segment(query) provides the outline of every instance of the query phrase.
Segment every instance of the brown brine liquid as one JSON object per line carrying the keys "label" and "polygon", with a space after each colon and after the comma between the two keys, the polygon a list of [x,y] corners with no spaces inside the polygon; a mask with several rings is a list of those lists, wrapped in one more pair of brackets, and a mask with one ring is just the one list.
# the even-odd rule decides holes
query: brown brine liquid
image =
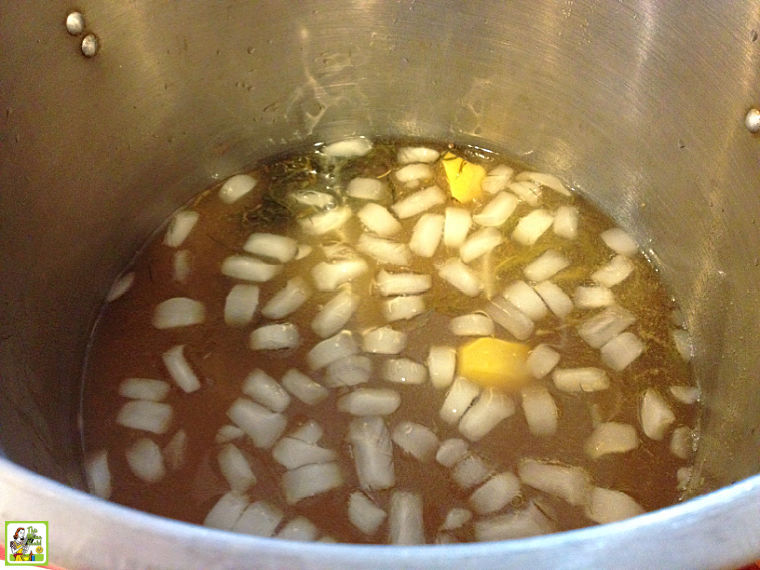
{"label": "brown brine liquid", "polygon": [[[162,231],[142,249],[126,272],[132,286],[104,306],[93,333],[85,375],[82,405],[83,446],[87,457],[100,457],[110,483],[110,500],[174,519],[235,529],[242,507],[226,517],[205,519],[232,485],[220,469],[219,452],[233,444],[255,475],[256,483],[234,495],[241,505],[265,501],[276,515],[267,536],[307,519],[317,528],[285,536],[359,543],[418,542],[418,504],[391,507],[392,495],[405,491],[420,499],[425,543],[488,540],[579,528],[617,517],[595,502],[594,488],[620,491],[647,512],[677,502],[692,460],[697,413],[690,367],[672,339],[680,333],[677,307],[658,277],[657,270],[641,252],[627,255],[634,271],[608,289],[613,299],[591,308],[579,307],[577,287],[599,286],[591,275],[618,256],[600,236],[616,224],[578,195],[559,192],[543,179],[520,174],[524,169],[502,156],[474,148],[427,142],[347,140],[342,147],[320,145],[262,162],[250,172],[256,188],[231,203],[220,198],[219,186],[204,191],[182,209],[200,215],[185,239],[176,248],[166,244]],[[249,435],[224,426],[234,425],[227,412],[238,399],[255,400],[241,391],[246,378],[258,368],[278,382],[292,367],[325,386],[326,368],[312,369],[306,355],[322,338],[312,330],[311,321],[327,302],[345,289],[359,296],[359,306],[340,330],[352,331],[360,355],[368,356],[373,368],[366,384],[327,388],[327,396],[311,406],[292,394],[281,415],[284,420],[277,441],[312,419],[324,432],[316,445],[334,452],[339,478],[329,490],[288,502],[283,485],[288,469],[273,459],[273,446],[257,447]],[[544,386],[557,406],[557,429],[545,435],[532,434],[521,403],[521,386],[479,387],[481,399],[494,392],[507,394],[515,410],[477,441],[468,441],[457,422],[446,423],[439,414],[450,387],[436,388],[427,377],[421,384],[391,382],[383,378],[384,361],[403,357],[425,365],[431,344],[458,348],[481,336],[489,336],[533,348],[544,344],[559,354],[559,363],[542,378],[528,377],[525,386]],[[441,241],[430,259],[411,253],[409,265],[383,263],[356,248],[365,228],[356,213],[372,201],[394,213],[393,203],[436,185],[446,200],[400,221],[401,231],[383,239],[408,245],[420,215],[444,215],[446,208],[461,207],[476,216],[495,196],[494,189],[516,196],[509,184],[522,180],[532,196],[523,195],[505,222],[497,226],[503,243],[467,263],[481,283],[477,296],[465,295],[439,275],[440,266],[460,252]],[[338,409],[339,398],[364,387],[393,390],[401,397],[397,410],[380,416],[390,435],[402,421],[428,427],[441,443],[456,437],[466,442],[468,457],[480,458],[489,472],[472,485],[452,475],[458,466],[445,466],[429,454],[423,461],[392,442],[393,487],[362,489],[348,432],[356,416]],[[448,328],[452,317],[481,312],[514,281],[537,285],[523,274],[526,266],[548,250],[559,252],[570,264],[548,278],[577,303],[562,319],[548,309],[526,339],[517,339],[497,322],[493,335],[457,336]],[[620,371],[613,370],[578,333],[578,327],[613,303],[633,313],[636,321],[624,329],[643,341],[644,351]],[[233,255],[256,257],[275,265],[277,260],[245,253],[243,245],[256,232],[288,236],[298,241],[300,258],[284,262],[276,277],[262,282],[245,281],[222,274],[223,261]],[[120,395],[120,386],[128,378],[162,379],[170,389],[159,398],[171,415],[152,431],[131,427],[116,419],[132,398]],[[382,270],[392,274],[410,272],[432,276],[430,289],[422,293],[424,311],[412,318],[387,322],[376,280]],[[551,225],[529,246],[512,236],[520,220],[539,208],[553,216],[565,205],[578,211],[577,237],[560,237]],[[357,256],[366,261],[367,271],[331,291],[319,290],[311,270],[318,264]],[[631,426],[637,436],[633,449],[591,457],[587,442],[596,428],[610,422]],[[193,299],[203,305],[203,321],[197,324],[159,329],[154,326],[157,305],[177,297]],[[225,300],[233,286],[246,283],[259,287],[258,306],[250,323],[238,327],[225,324]],[[262,316],[262,308],[291,279],[299,275],[309,287],[311,297],[291,314],[275,320]],[[256,351],[249,346],[251,332],[266,324],[292,322],[299,334],[298,347]],[[569,467],[582,477],[582,499],[533,478],[525,464]],[[558,369],[601,368],[610,382],[606,389],[570,391],[558,388],[553,376]],[[370,354],[362,351],[362,333],[385,325],[408,335],[400,354]],[[660,439],[649,437],[642,427],[642,399],[645,392],[658,394],[668,412]],[[161,355],[179,345],[201,388],[187,393],[175,382]],[[163,451],[151,461],[158,469],[147,481],[135,474],[127,459],[128,451],[145,438]],[[494,475],[505,473],[518,487],[487,500],[495,511],[470,497]],[[309,219],[345,206],[352,215],[338,227],[319,235],[308,235]],[[349,516],[349,497],[359,492],[374,505],[377,518],[361,531]],[[383,194],[371,200],[349,196],[349,182],[357,177],[380,180]],[[462,175],[489,189],[470,201],[459,203],[453,178]],[[428,161],[422,178],[399,181],[400,156]],[[481,182],[481,168],[502,178]],[[534,520],[522,525],[514,522],[529,511]],[[403,155],[408,148],[427,148],[427,153]],[[454,174],[443,165],[446,160],[457,161]],[[184,431],[185,445],[178,445],[177,431]],[[473,220],[468,237],[482,228]]]}

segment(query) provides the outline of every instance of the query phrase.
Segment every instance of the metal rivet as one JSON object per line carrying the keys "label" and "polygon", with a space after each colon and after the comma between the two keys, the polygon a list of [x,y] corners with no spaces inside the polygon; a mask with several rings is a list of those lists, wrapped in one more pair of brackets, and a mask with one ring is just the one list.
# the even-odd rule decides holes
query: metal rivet
{"label": "metal rivet", "polygon": [[81,46],[82,52],[86,57],[92,57],[96,55],[99,49],[99,42],[97,37],[93,34],[88,34],[83,38]]}
{"label": "metal rivet", "polygon": [[745,125],[748,130],[753,133],[757,133],[760,132],[760,110],[756,108],[751,108],[747,113],[745,119]]}
{"label": "metal rivet", "polygon": [[82,33],[85,27],[85,23],[83,15],[79,12],[75,11],[67,15],[66,21],[66,28],[69,34],[74,35],[78,35]]}

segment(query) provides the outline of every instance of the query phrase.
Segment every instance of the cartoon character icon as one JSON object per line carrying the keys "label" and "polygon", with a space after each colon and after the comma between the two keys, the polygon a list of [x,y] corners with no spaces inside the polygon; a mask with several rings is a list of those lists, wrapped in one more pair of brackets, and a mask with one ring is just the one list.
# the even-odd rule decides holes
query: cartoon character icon
{"label": "cartoon character icon", "polygon": [[30,553],[31,548],[26,531],[23,527],[19,527],[14,534],[12,542],[10,540],[11,554],[14,561],[29,561],[33,559]]}

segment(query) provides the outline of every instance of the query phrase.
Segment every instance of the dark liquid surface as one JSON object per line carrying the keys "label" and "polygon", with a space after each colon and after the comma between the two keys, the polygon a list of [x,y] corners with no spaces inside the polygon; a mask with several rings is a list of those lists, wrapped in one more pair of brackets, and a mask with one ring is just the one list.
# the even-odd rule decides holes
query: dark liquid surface
{"label": "dark liquid surface", "polygon": [[[134,284],[125,295],[105,306],[95,330],[89,355],[82,409],[85,452],[107,449],[113,485],[111,500],[163,516],[199,523],[229,486],[218,468],[216,434],[220,427],[230,423],[226,411],[241,394],[241,383],[257,367],[277,379],[294,366],[320,383],[324,370],[310,373],[303,357],[320,339],[308,324],[334,292],[315,292],[307,304],[285,319],[299,326],[301,347],[283,351],[252,351],[247,344],[251,330],[269,322],[257,311],[251,324],[241,328],[227,326],[223,318],[225,298],[236,281],[221,274],[220,265],[227,256],[240,253],[250,233],[260,231],[291,235],[315,248],[309,257],[288,264],[278,277],[260,285],[260,307],[295,274],[308,278],[311,267],[325,258],[320,246],[334,242],[355,243],[363,228],[355,216],[337,233],[307,239],[288,216],[305,214],[281,207],[288,192],[309,187],[336,194],[356,211],[365,203],[340,195],[347,181],[355,176],[384,177],[397,195],[411,193],[390,176],[396,146],[378,143],[370,154],[335,169],[313,150],[263,164],[253,172],[260,182],[255,191],[229,206],[218,199],[216,189],[207,190],[189,205],[201,218],[179,249],[190,251],[191,271],[182,284],[172,278],[175,249],[162,244],[162,234],[146,246],[133,263]],[[559,429],[553,437],[533,437],[515,395],[518,410],[470,448],[493,464],[496,471],[515,470],[520,459],[528,457],[586,468],[596,486],[624,491],[649,511],[678,501],[676,470],[689,464],[669,452],[669,437],[655,442],[642,434],[639,417],[640,398],[645,388],[656,387],[676,414],[675,426],[694,426],[696,410],[669,397],[668,386],[692,384],[689,367],[677,353],[671,339],[674,304],[644,255],[634,256],[635,272],[613,288],[617,302],[638,316],[629,330],[646,342],[646,351],[621,373],[606,369],[612,381],[609,390],[573,395],[556,389],[550,377],[532,381],[547,386],[559,407]],[[294,397],[286,411],[289,432],[311,417],[325,429],[320,445],[337,451],[344,482],[340,488],[287,506],[280,484],[285,468],[273,461],[270,450],[257,449],[245,435],[233,442],[245,453],[258,480],[249,493],[251,500],[266,499],[285,511],[285,520],[303,514],[325,534],[343,542],[385,542],[387,523],[372,537],[365,536],[347,521],[346,508],[349,495],[360,487],[346,435],[352,416],[336,411],[335,402],[348,388],[334,389],[319,406],[307,406]],[[541,206],[553,211],[559,204],[571,204],[580,210],[578,237],[571,241],[547,232],[530,248],[508,240],[487,257],[469,264],[479,272],[486,263],[492,268],[490,290],[495,295],[514,280],[523,279],[523,267],[549,248],[563,252],[572,264],[551,279],[570,295],[578,285],[591,285],[590,274],[615,256],[598,235],[616,224],[579,197],[566,198],[544,188]],[[185,353],[203,388],[188,395],[174,386],[165,401],[173,407],[172,425],[164,435],[148,434],[117,425],[114,418],[127,400],[118,394],[120,382],[131,377],[170,379],[160,355],[177,344],[185,344]],[[388,271],[412,271],[434,275],[433,286],[425,295],[427,312],[414,319],[389,324],[410,336],[403,355],[424,364],[430,344],[460,345],[470,339],[450,334],[447,321],[454,316],[482,309],[487,297],[467,298],[436,277],[435,265],[456,254],[441,244],[432,260],[414,256],[410,268],[387,266]],[[397,488],[422,493],[426,540],[432,543],[450,508],[468,507],[469,491],[452,482],[450,470],[435,462],[423,464],[393,445]],[[374,374],[366,386],[396,389],[401,395],[401,407],[384,420],[390,429],[404,419],[430,427],[441,440],[461,436],[457,428],[441,421],[438,414],[447,391],[433,389],[429,381],[417,386],[390,384]],[[598,352],[578,337],[574,327],[599,310],[575,310],[563,321],[551,314],[537,323],[535,332],[526,342],[532,347],[545,342],[561,353],[561,367],[602,366]],[[147,436],[163,448],[179,428],[189,434],[185,465],[153,484],[142,482],[130,471],[123,453],[136,439]],[[640,441],[637,450],[590,459],[582,448],[596,421],[624,422],[636,426]],[[202,325],[157,331],[151,323],[156,305],[172,297],[188,297],[204,303],[207,317]],[[371,283],[380,266],[367,257],[371,271],[352,282],[352,290],[363,297],[358,310],[344,328],[356,331],[385,324]],[[560,531],[592,524],[579,508],[523,485],[520,496],[506,511],[538,498]],[[510,235],[518,219],[534,208],[522,202],[501,230]],[[407,243],[418,216],[402,221],[403,231],[391,239]],[[391,490],[367,493],[386,512]],[[458,541],[474,540],[471,525],[452,532]],[[508,163],[501,157],[481,157],[485,166]],[[376,372],[386,356],[370,355]],[[451,201],[430,211],[441,214],[446,206],[459,204]],[[497,326],[497,337],[514,339]],[[445,186],[440,169],[436,181]]]}

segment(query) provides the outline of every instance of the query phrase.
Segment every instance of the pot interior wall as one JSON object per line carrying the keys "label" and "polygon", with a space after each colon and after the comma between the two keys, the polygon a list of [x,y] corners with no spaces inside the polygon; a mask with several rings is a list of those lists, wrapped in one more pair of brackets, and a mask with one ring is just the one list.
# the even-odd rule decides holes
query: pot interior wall
{"label": "pot interior wall", "polygon": [[760,323],[759,213],[760,142],[743,128],[744,113],[758,99],[758,9],[733,3],[569,2],[469,2],[448,6],[438,2],[355,2],[251,3],[82,2],[79,6],[102,47],[91,60],[79,54],[79,38],[67,35],[63,23],[69,5],[50,1],[5,6],[0,28],[3,45],[0,102],[3,111],[0,156],[0,382],[0,448],[12,461],[75,486],[80,484],[76,415],[79,375],[91,325],[110,282],[164,217],[193,194],[261,158],[293,145],[351,135],[406,135],[457,140],[503,151],[560,176],[596,202],[645,244],[684,310],[698,348],[694,364],[705,398],[696,492],[717,487],[759,472],[760,399],[754,397],[760,356],[753,339]]}

